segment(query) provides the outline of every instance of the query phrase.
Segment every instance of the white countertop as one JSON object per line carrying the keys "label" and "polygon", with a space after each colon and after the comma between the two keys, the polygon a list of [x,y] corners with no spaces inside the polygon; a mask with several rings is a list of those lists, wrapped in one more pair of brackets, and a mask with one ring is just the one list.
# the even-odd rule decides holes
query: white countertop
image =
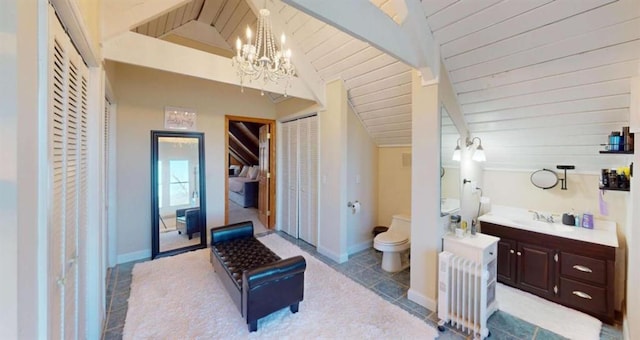
{"label": "white countertop", "polygon": [[561,223],[552,223],[533,220],[532,213],[525,209],[503,206],[496,206],[494,205],[489,213],[479,217],[479,221],[493,223],[509,227],[561,237],[613,247],[618,247],[618,242],[615,222],[603,220],[594,219],[594,229],[590,229],[579,227],[568,226]]}

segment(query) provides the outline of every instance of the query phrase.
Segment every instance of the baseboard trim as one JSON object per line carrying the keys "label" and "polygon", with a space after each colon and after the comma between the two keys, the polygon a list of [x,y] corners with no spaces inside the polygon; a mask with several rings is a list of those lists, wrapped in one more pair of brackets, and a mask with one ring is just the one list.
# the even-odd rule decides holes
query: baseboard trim
{"label": "baseboard trim", "polygon": [[117,258],[117,264],[119,264],[145,259],[150,259],[151,255],[151,250],[149,249],[148,249],[140,251],[127,253],[118,255]]}
{"label": "baseboard trim", "polygon": [[424,307],[432,311],[437,311],[437,301],[421,294],[414,290],[415,289],[410,288],[408,291],[407,295],[408,299],[423,306]]}
{"label": "baseboard trim", "polygon": [[319,245],[318,245],[316,249],[321,254],[325,256],[338,263],[343,263],[347,261],[348,259],[348,254],[337,254],[330,250]]}
{"label": "baseboard trim", "polygon": [[626,314],[624,316],[623,314],[622,325],[622,329],[623,339],[626,340],[631,340],[630,332],[629,327],[629,321]]}
{"label": "baseboard trim", "polygon": [[366,250],[372,247],[373,241],[374,240],[368,240],[351,246],[350,248],[349,246],[348,253],[350,254],[354,254],[364,250]]}

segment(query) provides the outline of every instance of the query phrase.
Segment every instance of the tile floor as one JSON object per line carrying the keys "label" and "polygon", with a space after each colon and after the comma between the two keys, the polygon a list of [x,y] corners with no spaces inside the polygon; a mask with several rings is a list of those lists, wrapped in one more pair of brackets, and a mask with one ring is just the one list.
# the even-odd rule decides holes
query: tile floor
{"label": "tile floor", "polygon": [[[393,274],[385,272],[380,268],[381,254],[373,249],[365,250],[351,256],[347,262],[339,264],[318,253],[314,247],[303,241],[294,239],[286,234],[278,232],[281,236],[297,245],[305,251],[384,298],[435,327],[437,322],[437,314],[407,299],[407,292],[409,285],[409,269]],[[109,269],[107,281],[107,315],[103,335],[104,340],[121,339],[127,310],[127,301],[130,293],[131,271],[136,262],[131,262]],[[561,336],[499,311],[492,315],[488,321],[491,334],[490,339],[506,339],[510,340],[521,339],[563,339]],[[619,328],[603,325],[600,338],[604,340],[623,339]],[[439,339],[472,339],[447,325],[447,330],[440,333]],[[271,232],[258,234],[263,235]]]}

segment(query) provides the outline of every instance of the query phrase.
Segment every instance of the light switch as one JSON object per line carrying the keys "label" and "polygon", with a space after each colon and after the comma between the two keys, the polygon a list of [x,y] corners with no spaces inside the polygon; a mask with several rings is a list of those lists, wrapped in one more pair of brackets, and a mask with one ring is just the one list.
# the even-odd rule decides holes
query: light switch
{"label": "light switch", "polygon": [[360,184],[361,180],[361,179],[360,175],[356,175],[355,179],[356,183],[356,184]]}
{"label": "light switch", "polygon": [[326,175],[322,175],[322,184],[326,184],[327,182],[327,177]]}

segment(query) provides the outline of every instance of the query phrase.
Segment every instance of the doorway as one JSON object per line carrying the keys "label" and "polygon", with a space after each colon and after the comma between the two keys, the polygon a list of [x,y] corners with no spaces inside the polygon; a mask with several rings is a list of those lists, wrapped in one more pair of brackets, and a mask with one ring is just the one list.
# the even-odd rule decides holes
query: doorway
{"label": "doorway", "polygon": [[275,197],[276,189],[275,166],[276,139],[275,132],[275,120],[226,115],[225,120],[225,139],[227,154],[225,158],[226,169],[225,180],[225,223],[233,223],[248,220],[254,221],[254,231],[259,232],[263,229],[273,229],[275,225],[275,212],[276,206]]}

